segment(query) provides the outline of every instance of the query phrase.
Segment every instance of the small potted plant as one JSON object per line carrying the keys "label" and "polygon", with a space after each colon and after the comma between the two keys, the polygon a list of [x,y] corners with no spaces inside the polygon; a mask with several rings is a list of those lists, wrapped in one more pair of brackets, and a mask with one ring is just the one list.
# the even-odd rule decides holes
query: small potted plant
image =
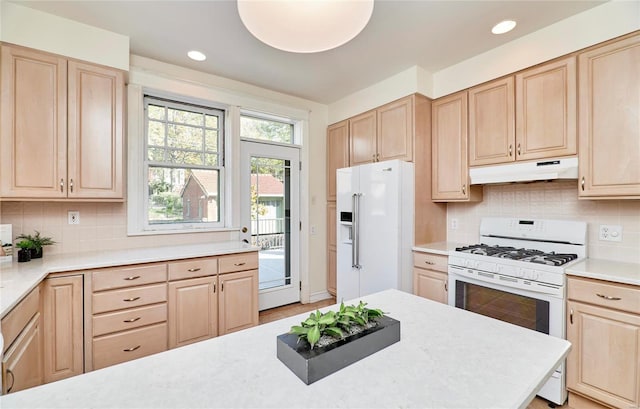
{"label": "small potted plant", "polygon": [[35,235],[29,235],[21,234],[16,238],[31,242],[33,246],[30,248],[31,254],[31,259],[42,258],[43,254],[43,246],[56,244],[50,237],[41,236],[39,231],[35,230]]}
{"label": "small potted plant", "polygon": [[18,262],[27,262],[31,260],[31,251],[34,247],[33,243],[29,240],[24,239],[15,244],[20,249],[18,252]]}

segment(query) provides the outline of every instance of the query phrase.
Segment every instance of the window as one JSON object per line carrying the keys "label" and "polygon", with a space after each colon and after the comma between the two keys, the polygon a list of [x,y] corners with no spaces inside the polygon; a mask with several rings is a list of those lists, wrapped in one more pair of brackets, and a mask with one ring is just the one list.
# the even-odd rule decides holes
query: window
{"label": "window", "polygon": [[145,230],[157,230],[219,227],[223,226],[223,206],[224,157],[223,153],[224,111],[148,96],[144,97],[145,118],[145,148],[144,173],[147,185],[145,196]]}
{"label": "window", "polygon": [[273,119],[259,115],[243,114],[240,118],[240,123],[241,127],[240,136],[247,139],[254,139],[289,144],[294,144],[294,124],[284,119]]}

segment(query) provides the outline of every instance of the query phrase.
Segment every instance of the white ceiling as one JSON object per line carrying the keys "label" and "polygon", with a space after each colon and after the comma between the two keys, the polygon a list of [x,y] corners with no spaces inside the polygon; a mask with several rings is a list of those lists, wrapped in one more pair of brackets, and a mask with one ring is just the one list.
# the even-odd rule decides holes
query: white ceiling
{"label": "white ceiling", "polygon": [[[129,36],[131,53],[221,76],[326,104],[331,103],[413,66],[417,65],[432,73],[602,3],[604,1],[561,0],[539,1],[478,1],[376,0],[371,20],[359,36],[350,42],[336,49],[314,54],[294,54],[271,48],[253,37],[241,23],[234,0],[198,1],[34,1],[12,0],[18,4]],[[492,35],[489,30],[496,23],[506,18],[515,20],[519,23],[514,31],[500,36]],[[205,62],[193,62],[186,57],[186,52],[192,49],[203,51],[208,57]]]}

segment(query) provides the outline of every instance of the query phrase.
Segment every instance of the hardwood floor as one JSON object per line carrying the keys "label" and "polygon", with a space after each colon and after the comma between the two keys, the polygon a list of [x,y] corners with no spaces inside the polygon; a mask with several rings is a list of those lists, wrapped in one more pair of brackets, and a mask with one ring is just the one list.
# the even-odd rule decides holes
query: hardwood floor
{"label": "hardwood floor", "polygon": [[[261,311],[259,315],[259,323],[262,324],[299,314],[306,312],[314,311],[317,309],[337,303],[334,297],[319,302],[308,304],[295,303],[267,310]],[[549,409],[549,402],[541,398],[537,397],[528,405],[527,409]],[[561,406],[555,406],[559,409],[573,409],[566,404]]]}

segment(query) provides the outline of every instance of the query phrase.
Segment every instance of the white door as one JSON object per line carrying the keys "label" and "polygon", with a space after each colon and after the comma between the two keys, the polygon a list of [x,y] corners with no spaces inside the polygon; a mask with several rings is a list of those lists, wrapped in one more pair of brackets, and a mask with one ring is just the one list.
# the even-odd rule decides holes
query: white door
{"label": "white door", "polygon": [[299,213],[299,148],[242,140],[241,145],[241,224],[241,239],[259,247],[259,309],[263,310],[300,301],[299,255],[300,254],[299,237],[300,218]]}

